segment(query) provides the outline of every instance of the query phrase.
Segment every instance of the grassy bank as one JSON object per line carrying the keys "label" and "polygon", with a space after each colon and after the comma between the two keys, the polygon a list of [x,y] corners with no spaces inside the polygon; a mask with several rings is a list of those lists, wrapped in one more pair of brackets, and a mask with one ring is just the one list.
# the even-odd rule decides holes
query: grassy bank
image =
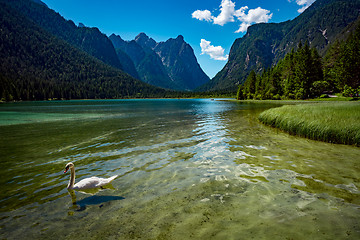
{"label": "grassy bank", "polygon": [[280,129],[295,135],[306,137],[311,139],[334,143],[354,145],[360,146],[360,103],[352,102],[325,102],[323,103],[314,103],[294,105],[287,105],[280,107],[267,110],[260,114],[259,119],[262,122],[266,124]]}

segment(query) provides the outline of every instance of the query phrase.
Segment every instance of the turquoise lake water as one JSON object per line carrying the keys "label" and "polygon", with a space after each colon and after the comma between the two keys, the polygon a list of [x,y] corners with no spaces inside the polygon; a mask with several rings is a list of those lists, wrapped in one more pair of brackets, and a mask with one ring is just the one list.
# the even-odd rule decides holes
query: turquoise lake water
{"label": "turquoise lake water", "polygon": [[[330,144],[293,136],[263,125],[256,119],[260,112],[275,105],[250,104],[202,99],[171,99],[167,100],[108,100],[25,102],[0,104],[0,173],[1,177],[0,208],[0,239],[360,239],[360,147]],[[120,175],[104,189],[89,192],[68,191],[66,187],[70,176],[62,172],[69,161],[75,164],[76,182],[90,176],[106,177]]]}

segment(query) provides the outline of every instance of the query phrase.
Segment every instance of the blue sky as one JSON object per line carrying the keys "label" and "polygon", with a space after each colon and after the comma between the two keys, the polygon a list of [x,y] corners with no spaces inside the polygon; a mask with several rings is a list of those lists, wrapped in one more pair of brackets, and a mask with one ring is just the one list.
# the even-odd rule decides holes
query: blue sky
{"label": "blue sky", "polygon": [[61,14],[64,18],[73,20],[77,24],[81,22],[87,26],[98,28],[107,35],[114,33],[126,40],[133,40],[140,32],[144,32],[158,42],[165,41],[170,38],[175,38],[179,35],[183,35],[186,42],[192,46],[199,63],[207,75],[211,78],[223,68],[234,40],[245,35],[247,26],[260,22],[271,22],[276,23],[293,19],[316,0],[188,0],[175,1],[163,0],[49,0],[41,0],[52,9]]}

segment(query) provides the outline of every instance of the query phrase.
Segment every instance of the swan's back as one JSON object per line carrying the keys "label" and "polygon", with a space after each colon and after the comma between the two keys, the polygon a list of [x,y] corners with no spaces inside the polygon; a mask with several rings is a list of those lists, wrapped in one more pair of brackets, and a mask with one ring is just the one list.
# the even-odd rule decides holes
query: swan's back
{"label": "swan's back", "polygon": [[74,185],[73,189],[86,189],[97,188],[105,185],[109,183],[117,177],[117,175],[116,175],[109,178],[104,178],[94,177],[87,178],[80,181]]}

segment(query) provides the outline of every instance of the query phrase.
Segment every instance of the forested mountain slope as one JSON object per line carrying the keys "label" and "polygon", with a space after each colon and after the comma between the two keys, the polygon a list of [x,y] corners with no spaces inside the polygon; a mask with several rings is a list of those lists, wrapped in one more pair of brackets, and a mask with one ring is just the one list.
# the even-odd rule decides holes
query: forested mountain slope
{"label": "forested mountain slope", "polygon": [[200,90],[211,90],[231,88],[236,90],[236,86],[244,82],[249,73],[253,70],[258,73],[274,65],[301,42],[309,42],[311,48],[316,48],[321,56],[324,56],[330,44],[334,42],[339,33],[343,31],[347,26],[357,20],[360,15],[360,0],[318,0],[294,20],[278,23],[267,23],[257,24],[249,27],[247,32],[242,38],[236,39],[231,48],[228,61],[224,68],[207,84],[201,87]]}
{"label": "forested mountain slope", "polygon": [[16,10],[0,0],[0,99],[5,100],[42,100],[52,98],[62,99],[105,98],[148,97],[154,96],[162,97],[166,94],[165,90],[150,86],[140,81],[135,79],[118,69],[110,66],[71,45],[67,42],[54,36]]}
{"label": "forested mountain slope", "polygon": [[37,3],[31,0],[0,0],[13,8],[19,12],[39,26],[53,35],[84,51],[97,58],[105,63],[120,69],[123,69],[117,56],[114,48],[111,42],[106,35],[101,33],[98,28],[78,27],[70,20],[65,20],[62,16],[43,4]]}

